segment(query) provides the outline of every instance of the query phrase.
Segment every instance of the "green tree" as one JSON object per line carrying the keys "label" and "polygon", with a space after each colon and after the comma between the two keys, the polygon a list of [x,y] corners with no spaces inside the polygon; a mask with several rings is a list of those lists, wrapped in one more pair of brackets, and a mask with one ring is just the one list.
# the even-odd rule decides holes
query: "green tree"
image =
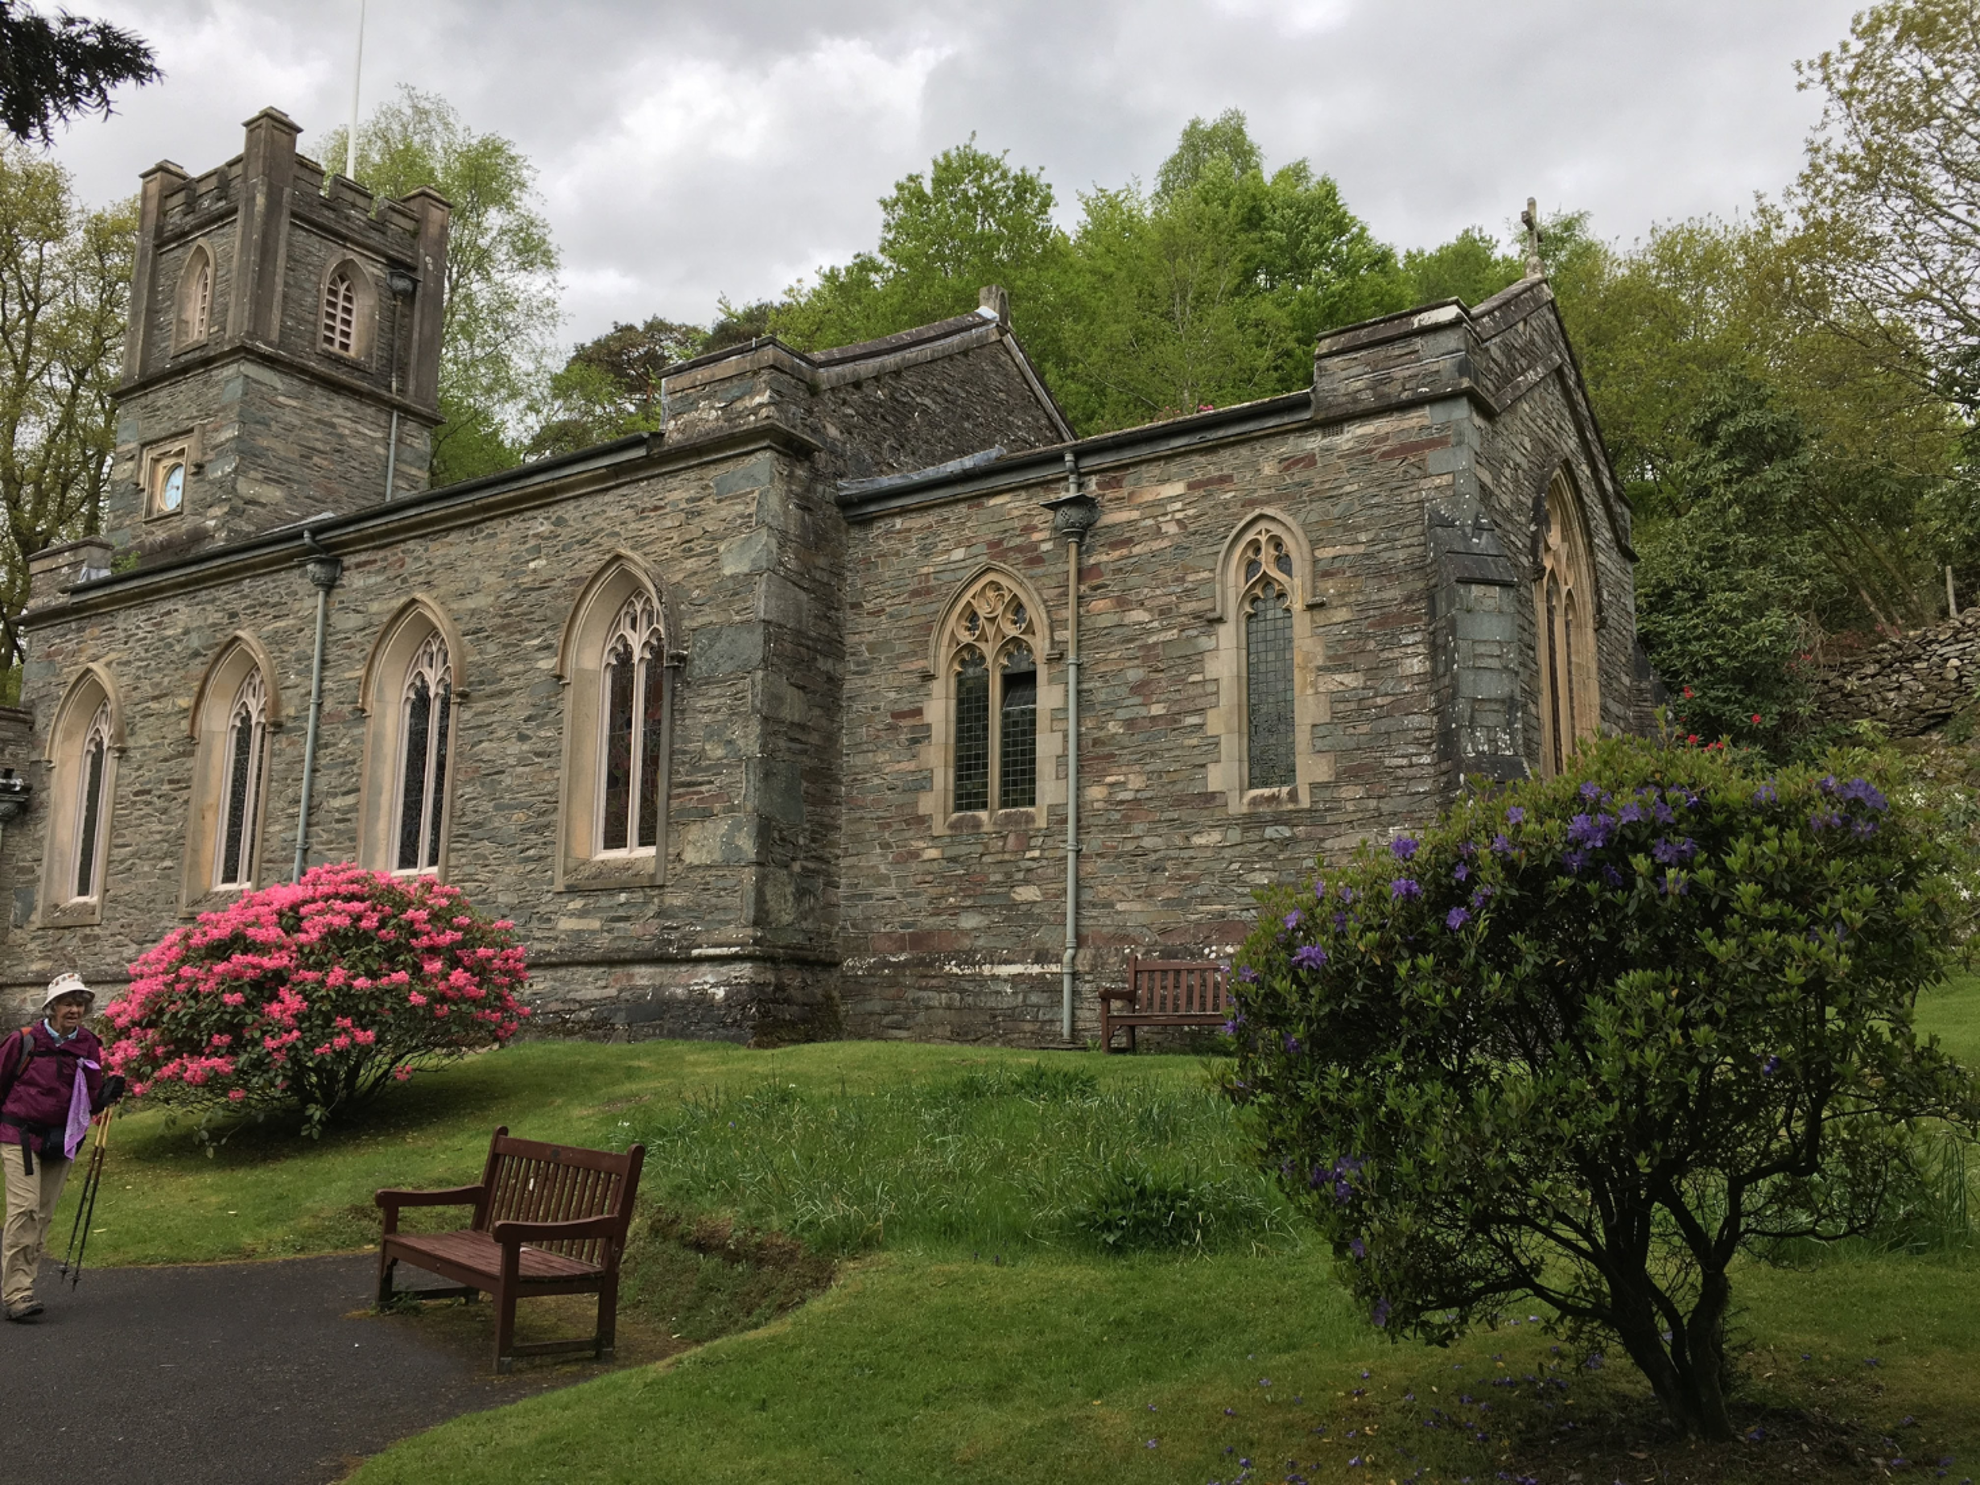
{"label": "green tree", "polygon": [[[399,197],[425,185],[437,190],[452,204],[440,374],[440,408],[445,421],[434,436],[433,480],[443,485],[509,468],[519,461],[524,435],[546,395],[560,311],[557,252],[534,190],[535,168],[511,141],[495,133],[475,133],[452,106],[439,97],[402,86],[396,99],[376,109],[358,131],[357,167],[360,179],[374,192]],[[331,163],[346,158],[345,130],[328,134],[321,149]]]}
{"label": "green tree", "polygon": [[120,83],[146,84],[160,77],[150,47],[138,36],[108,23],[60,13],[53,17],[41,16],[19,0],[0,0],[0,124],[15,140],[51,143],[51,124],[93,113],[107,117],[113,110],[109,90]]}
{"label": "green tree", "polygon": [[20,146],[0,146],[0,508],[5,510],[5,539],[0,548],[0,664],[8,668],[7,692],[18,686],[19,617],[28,595],[27,557],[45,546],[98,531],[114,438],[113,390],[119,378],[136,232],[134,202],[92,212],[77,207],[66,171]]}
{"label": "green tree", "polygon": [[1523,257],[1502,253],[1496,240],[1482,228],[1470,226],[1448,242],[1431,249],[1411,249],[1402,256],[1402,271],[1411,304],[1426,304],[1454,298],[1474,306],[1516,282],[1525,274]]}
{"label": "green tree", "polygon": [[1049,281],[1065,250],[1065,237],[1051,222],[1054,194],[1041,172],[1010,166],[1007,152],[993,155],[979,147],[971,140],[935,156],[928,173],[905,176],[882,201],[883,224],[876,252],[858,254],[846,265],[821,269],[812,286],[793,288],[771,316],[770,329],[800,348],[822,348],[874,338],[975,310],[980,287],[996,282],[1010,290],[1014,323],[1026,330],[1048,318]]}
{"label": "green tree", "polygon": [[1980,333],[1980,114],[1980,0],[1888,0],[1856,14],[1849,39],[1798,68],[1803,88],[1819,88],[1827,95],[1821,123],[1809,140],[1806,165],[1789,196],[1817,268],[1799,286],[1802,302],[1835,333],[1861,344],[1881,365],[1918,378],[1941,395],[1967,383]]}
{"label": "green tree", "polygon": [[1273,892],[1236,962],[1236,1060],[1225,1087],[1247,1113],[1263,1162],[1309,1212],[1336,1254],[1335,1273],[1387,1333],[1443,1343],[1535,1297],[1577,1334],[1619,1342],[1677,1426],[1692,1436],[1729,1439],[1727,1325],[1737,1261],[1789,1238],[1829,1240],[1870,1231],[1913,1166],[1919,1128],[1940,1119],[1971,1130],[1980,1116],[1971,1077],[1911,1026],[1916,995],[1944,973],[1965,911],[1936,814],[1882,757],[1837,758],[1832,768],[1752,772],[1722,752],[1611,739],[1588,748],[1568,775],[1462,801],[1422,836],[1368,846],[1323,878]]}
{"label": "green tree", "polygon": [[578,346],[562,369],[550,381],[547,417],[528,443],[527,454],[533,458],[571,452],[635,432],[652,431],[661,427],[661,377],[668,366],[698,354],[708,335],[702,327],[655,317],[640,325],[616,324],[606,334]]}

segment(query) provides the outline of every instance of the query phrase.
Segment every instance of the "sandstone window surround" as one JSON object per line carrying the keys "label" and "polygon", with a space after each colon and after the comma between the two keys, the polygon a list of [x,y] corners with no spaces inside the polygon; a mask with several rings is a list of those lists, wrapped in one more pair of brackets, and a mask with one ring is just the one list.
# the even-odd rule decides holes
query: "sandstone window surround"
{"label": "sandstone window surround", "polygon": [[673,718],[684,652],[678,638],[683,631],[667,590],[638,557],[618,551],[588,581],[571,608],[559,646],[557,673],[565,688],[565,726],[556,885],[559,890],[623,890],[665,884],[668,867]]}
{"label": "sandstone window surround", "polygon": [[196,440],[193,432],[189,431],[158,442],[145,450],[140,468],[146,520],[174,517],[184,512],[188,485],[196,464]]}
{"label": "sandstone window surround", "polygon": [[360,361],[369,361],[378,314],[377,289],[368,270],[354,258],[348,256],[333,261],[325,273],[320,293],[319,349],[327,354]]}
{"label": "sandstone window surround", "polygon": [[932,787],[918,801],[937,834],[1044,828],[1050,805],[1064,803],[1065,785],[1056,762],[1064,750],[1063,723],[1053,729],[1053,718],[1063,718],[1064,682],[1049,673],[1048,663],[1059,658],[1052,646],[1048,614],[1036,591],[1007,569],[989,566],[960,585],[937,625],[928,674],[932,692],[925,715],[931,729],[925,750]]}
{"label": "sandstone window surround", "polygon": [[1562,772],[1581,741],[1597,733],[1600,719],[1596,638],[1596,580],[1585,510],[1565,467],[1549,481],[1535,598],[1542,743],[1541,774],[1549,778]]}
{"label": "sandstone window surround", "polygon": [[56,711],[43,761],[49,770],[47,837],[43,855],[41,927],[66,927],[100,922],[113,820],[119,760],[124,751],[123,710],[114,681],[104,667],[92,664],[75,680]]}
{"label": "sandstone window surround", "polygon": [[368,720],[360,800],[359,861],[368,868],[406,875],[446,876],[452,816],[451,801],[459,764],[461,706],[469,698],[463,682],[464,651],[458,631],[439,606],[422,595],[408,600],[382,630],[365,667],[360,695]]}
{"label": "sandstone window surround", "polygon": [[271,657],[257,639],[243,631],[229,638],[214,656],[195,694],[188,726],[193,748],[181,911],[189,916],[210,906],[209,894],[249,889],[261,884],[271,735],[280,725],[280,705]]}
{"label": "sandstone window surround", "polygon": [[1217,699],[1206,715],[1206,730],[1219,741],[1219,757],[1208,767],[1206,789],[1225,796],[1231,813],[1312,805],[1312,787],[1333,778],[1333,755],[1313,751],[1313,729],[1331,719],[1328,698],[1316,681],[1325,646],[1314,614],[1325,602],[1313,593],[1311,548],[1299,523],[1283,512],[1265,508],[1249,514],[1228,537],[1217,560],[1212,615],[1217,642],[1207,661],[1209,676],[1217,685]]}
{"label": "sandstone window surround", "polygon": [[202,345],[209,338],[213,295],[216,275],[213,255],[204,243],[196,243],[188,253],[182,266],[175,306],[173,345],[174,354]]}

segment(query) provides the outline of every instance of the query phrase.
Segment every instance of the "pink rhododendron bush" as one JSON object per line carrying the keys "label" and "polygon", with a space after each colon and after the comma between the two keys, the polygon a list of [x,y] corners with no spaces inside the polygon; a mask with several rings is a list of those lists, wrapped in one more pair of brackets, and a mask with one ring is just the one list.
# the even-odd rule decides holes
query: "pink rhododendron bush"
{"label": "pink rhododendron bush", "polygon": [[172,933],[133,964],[131,986],[104,1013],[115,1030],[109,1065],[130,1080],[131,1092],[213,1112],[299,1109],[311,1134],[413,1070],[507,1041],[530,1013],[515,997],[527,981],[526,954],[508,921],[490,921],[475,913],[458,889],[426,878],[397,878],[347,864],[310,869],[300,882],[265,887]]}

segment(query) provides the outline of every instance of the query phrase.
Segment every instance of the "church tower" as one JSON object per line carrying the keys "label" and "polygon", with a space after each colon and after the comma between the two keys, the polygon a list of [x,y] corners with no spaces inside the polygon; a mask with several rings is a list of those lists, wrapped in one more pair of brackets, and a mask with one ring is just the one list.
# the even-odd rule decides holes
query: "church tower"
{"label": "church tower", "polygon": [[247,120],[243,154],[196,179],[168,161],[145,172],[106,534],[115,550],[149,559],[182,555],[327,513],[342,513],[426,488],[437,393],[449,205],[428,188],[399,200],[381,199],[295,152],[299,125],[272,107]]}

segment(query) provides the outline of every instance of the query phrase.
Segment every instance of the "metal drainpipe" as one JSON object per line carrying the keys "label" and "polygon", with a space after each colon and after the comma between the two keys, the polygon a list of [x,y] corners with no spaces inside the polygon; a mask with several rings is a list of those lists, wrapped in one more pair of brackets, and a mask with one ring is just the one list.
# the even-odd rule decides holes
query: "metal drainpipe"
{"label": "metal drainpipe", "polygon": [[1083,538],[1098,518],[1098,503],[1082,491],[1075,452],[1065,453],[1067,494],[1046,504],[1054,510],[1054,528],[1067,537],[1068,587],[1066,654],[1067,692],[1067,803],[1065,936],[1062,957],[1062,1041],[1073,1042],[1078,942],[1079,862],[1081,847],[1079,825],[1079,703],[1081,667],[1078,638],[1079,588]]}
{"label": "metal drainpipe", "polygon": [[293,880],[299,881],[307,866],[310,814],[316,751],[319,732],[327,632],[327,609],[330,590],[338,584],[341,574],[341,561],[322,547],[311,530],[304,528],[303,541],[311,554],[304,563],[308,578],[317,591],[317,604],[310,705],[306,733]]}

